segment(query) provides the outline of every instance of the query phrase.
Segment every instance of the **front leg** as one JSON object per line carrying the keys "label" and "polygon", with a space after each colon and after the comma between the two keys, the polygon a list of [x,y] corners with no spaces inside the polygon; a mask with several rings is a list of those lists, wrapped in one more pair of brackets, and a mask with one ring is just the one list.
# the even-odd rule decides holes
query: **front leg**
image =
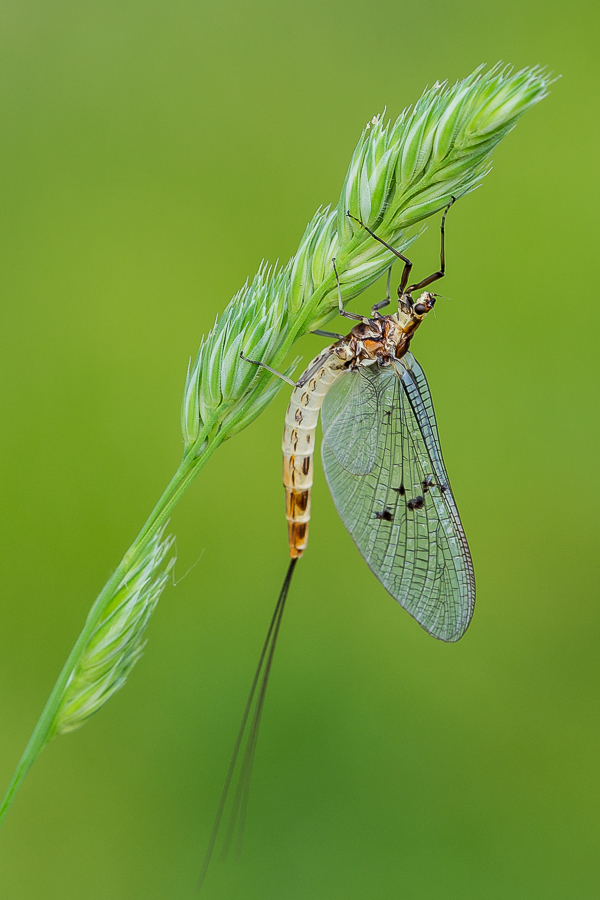
{"label": "front leg", "polygon": [[347,216],[354,220],[364,228],[373,238],[384,246],[394,254],[398,258],[404,262],[404,266],[398,291],[398,297],[404,294],[413,263],[399,251],[378,236],[367,226],[360,220],[347,211]]}
{"label": "front leg", "polygon": [[441,235],[440,266],[439,270],[421,281],[408,287],[406,293],[410,294],[428,286],[435,281],[441,279],[445,274],[445,225],[446,217],[451,206],[455,203],[457,198],[453,196],[450,202],[445,209],[440,225]]}

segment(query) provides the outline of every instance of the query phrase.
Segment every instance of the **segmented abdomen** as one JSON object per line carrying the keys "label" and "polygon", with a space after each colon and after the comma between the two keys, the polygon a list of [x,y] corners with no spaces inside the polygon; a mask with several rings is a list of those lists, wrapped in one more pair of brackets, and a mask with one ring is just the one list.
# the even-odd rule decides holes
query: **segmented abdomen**
{"label": "segmented abdomen", "polygon": [[348,370],[346,365],[332,348],[328,348],[311,362],[299,380],[298,386],[294,388],[286,414],[282,445],[283,453],[283,480],[286,493],[286,513],[291,558],[300,557],[306,548],[308,536],[308,524],[310,519],[311,489],[313,482],[313,460],[316,430],[320,409],[326,394],[333,383]]}

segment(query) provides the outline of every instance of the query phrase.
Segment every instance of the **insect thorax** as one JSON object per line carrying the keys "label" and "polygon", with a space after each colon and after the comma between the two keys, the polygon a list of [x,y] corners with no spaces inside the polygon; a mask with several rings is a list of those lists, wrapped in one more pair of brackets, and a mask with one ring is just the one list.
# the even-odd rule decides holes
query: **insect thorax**
{"label": "insect thorax", "polygon": [[[434,302],[433,295],[423,294],[413,307],[412,298],[407,296],[404,302],[400,303],[398,312],[389,316],[379,316],[358,323],[339,344],[338,354],[346,360],[349,367],[374,364],[389,365],[391,361],[403,357],[409,348],[410,342],[416,330]],[[414,307],[420,304],[426,311],[420,315],[416,313]]]}

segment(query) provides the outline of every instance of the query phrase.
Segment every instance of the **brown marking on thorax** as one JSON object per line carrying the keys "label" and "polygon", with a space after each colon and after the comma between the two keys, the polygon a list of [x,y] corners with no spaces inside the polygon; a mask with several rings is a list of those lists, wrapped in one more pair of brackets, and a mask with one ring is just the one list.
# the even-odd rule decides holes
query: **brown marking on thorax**
{"label": "brown marking on thorax", "polygon": [[392,316],[383,316],[359,323],[353,327],[347,336],[334,345],[340,354],[344,354],[351,368],[372,360],[376,360],[383,365],[389,364],[392,359],[400,359],[408,351],[412,337],[422,319],[414,315],[400,312]]}

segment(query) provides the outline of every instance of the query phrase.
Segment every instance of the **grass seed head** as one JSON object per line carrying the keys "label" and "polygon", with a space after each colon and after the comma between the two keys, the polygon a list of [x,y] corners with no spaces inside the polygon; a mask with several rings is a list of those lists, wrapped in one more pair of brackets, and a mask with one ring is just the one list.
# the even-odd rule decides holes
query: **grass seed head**
{"label": "grass seed head", "polygon": [[150,541],[145,555],[122,581],[85,646],[66,686],[51,729],[52,734],[69,732],[78,728],[103,706],[111,696],[123,686],[129,673],[142,654],[146,627],[169,577],[169,573],[175,561],[174,557],[165,563],[174,541],[172,537],[163,538],[164,530],[160,530]]}

